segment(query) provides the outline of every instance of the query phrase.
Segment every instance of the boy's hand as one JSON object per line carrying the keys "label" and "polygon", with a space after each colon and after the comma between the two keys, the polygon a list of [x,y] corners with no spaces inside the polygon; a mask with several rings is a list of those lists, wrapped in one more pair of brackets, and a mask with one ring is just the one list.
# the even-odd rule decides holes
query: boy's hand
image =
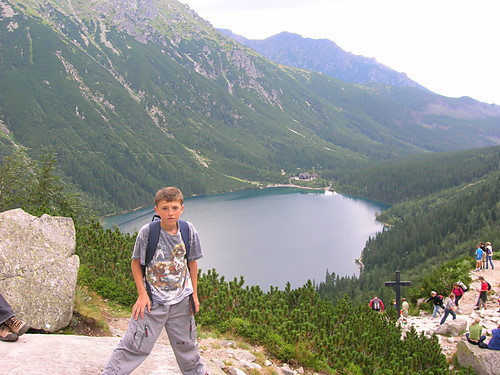
{"label": "boy's hand", "polygon": [[148,312],[150,312],[151,304],[148,294],[144,295],[139,295],[139,296],[136,302],[132,308],[132,316],[136,321],[137,319],[138,321],[139,315],[142,320],[144,317],[144,313],[147,309]]}
{"label": "boy's hand", "polygon": [[193,315],[197,314],[199,311],[200,307],[200,303],[197,295],[195,294],[193,294],[193,298],[195,310],[193,313]]}

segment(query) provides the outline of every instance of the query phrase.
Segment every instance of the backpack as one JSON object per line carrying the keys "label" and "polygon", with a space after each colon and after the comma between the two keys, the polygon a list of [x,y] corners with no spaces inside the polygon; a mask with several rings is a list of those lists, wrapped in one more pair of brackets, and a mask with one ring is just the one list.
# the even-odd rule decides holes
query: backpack
{"label": "backpack", "polygon": [[460,288],[465,292],[468,288],[467,287],[463,282],[459,281],[457,283]]}
{"label": "backpack", "polygon": [[[146,267],[151,261],[156,251],[156,248],[159,240],[161,225],[161,221],[158,215],[154,215],[152,221],[149,225],[149,230],[148,241],[146,251],[145,264],[141,266],[142,270],[143,278],[145,278],[146,274]],[[180,230],[182,239],[184,243],[186,251],[185,257],[187,262],[190,248],[190,230],[187,222],[182,220],[178,220]],[[153,301],[151,291],[148,283],[146,281],[146,287],[150,300]]]}
{"label": "backpack", "polygon": [[486,281],[488,287],[488,291],[491,290],[491,284],[490,283]]}

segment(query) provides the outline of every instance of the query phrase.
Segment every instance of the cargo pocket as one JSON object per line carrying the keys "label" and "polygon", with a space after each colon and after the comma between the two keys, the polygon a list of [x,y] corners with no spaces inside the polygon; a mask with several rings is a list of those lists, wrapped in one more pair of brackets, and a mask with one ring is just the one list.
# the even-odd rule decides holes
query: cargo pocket
{"label": "cargo pocket", "polygon": [[141,319],[137,320],[131,319],[129,325],[129,331],[127,335],[126,346],[133,352],[139,354],[149,354],[154,344],[154,343],[150,335],[148,324],[146,319]]}

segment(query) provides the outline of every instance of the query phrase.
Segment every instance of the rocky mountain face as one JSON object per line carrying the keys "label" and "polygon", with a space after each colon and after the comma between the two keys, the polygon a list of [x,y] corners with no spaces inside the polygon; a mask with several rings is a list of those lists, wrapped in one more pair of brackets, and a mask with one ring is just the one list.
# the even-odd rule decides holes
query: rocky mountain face
{"label": "rocky mountain face", "polygon": [[186,6],[175,0],[4,0],[0,4],[0,156],[18,149],[33,157],[48,148],[55,151],[64,177],[80,190],[97,201],[115,208],[128,209],[150,203],[152,192],[165,185],[177,185],[188,195],[224,191],[283,181],[282,171],[355,168],[367,162],[420,152],[464,149],[499,144],[499,107],[441,97],[415,87],[363,86],[340,81],[322,74],[277,64],[220,33]]}
{"label": "rocky mountain face", "polygon": [[226,29],[218,29],[224,34],[253,49],[269,59],[288,66],[319,72],[346,82],[362,84],[374,83],[398,87],[414,87],[425,90],[425,88],[407,77],[406,73],[400,73],[378,62],[373,58],[355,55],[342,49],[333,41],[326,39],[318,39],[304,38],[298,34],[283,32],[263,40],[252,40],[236,34]]}

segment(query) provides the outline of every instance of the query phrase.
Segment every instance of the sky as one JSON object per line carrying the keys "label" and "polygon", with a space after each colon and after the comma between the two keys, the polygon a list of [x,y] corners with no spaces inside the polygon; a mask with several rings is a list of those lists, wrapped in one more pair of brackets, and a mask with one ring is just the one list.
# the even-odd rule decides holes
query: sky
{"label": "sky", "polygon": [[215,27],[227,29],[248,39],[264,39],[284,31],[295,33],[305,38],[320,39],[329,39],[346,51],[372,58],[396,71],[406,73],[408,77],[435,93],[450,97],[468,96],[486,103],[500,104],[500,0],[180,0]]}

